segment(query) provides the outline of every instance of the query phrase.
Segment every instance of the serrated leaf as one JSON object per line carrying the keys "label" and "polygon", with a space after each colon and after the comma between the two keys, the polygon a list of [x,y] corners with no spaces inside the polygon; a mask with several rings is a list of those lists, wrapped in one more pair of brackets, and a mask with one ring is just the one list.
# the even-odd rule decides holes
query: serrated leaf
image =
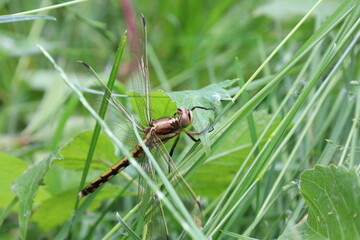
{"label": "serrated leaf", "polygon": [[32,209],[33,201],[36,194],[45,174],[48,170],[54,157],[54,154],[51,154],[49,157],[41,161],[40,161],[29,167],[23,175],[17,179],[14,185],[14,189],[19,200],[18,214],[19,218],[19,223],[20,231],[22,239],[26,239],[26,235],[29,221]]}
{"label": "serrated leaf", "polygon": [[300,239],[309,240],[324,240],[328,239],[323,236],[310,227],[306,221],[302,223],[297,225],[291,229],[289,233],[287,233],[279,237],[278,240],[302,240]]}
{"label": "serrated leaf", "polygon": [[360,239],[360,179],[355,169],[349,170],[342,166],[338,167],[331,165],[328,167],[317,165],[314,169],[304,171],[301,176],[300,183],[300,187],[301,193],[305,200],[309,208],[309,213],[306,223],[295,227],[288,233],[284,235],[281,239],[311,239],[343,239]]}
{"label": "serrated leaf", "polygon": [[[234,82],[229,80],[220,83],[212,84],[201,89],[197,90],[189,90],[185,91],[173,92],[168,93],[169,97],[176,103],[177,107],[185,107],[189,109],[195,106],[199,106],[209,108],[214,108],[218,105],[224,100],[230,100],[231,97],[227,91],[226,88],[230,87]],[[194,120],[192,124],[197,131],[201,131],[206,128],[214,117],[214,111],[208,111],[197,109],[193,112],[194,116]],[[210,151],[210,142],[207,134],[200,135],[201,142],[204,146],[207,153],[211,152]]]}
{"label": "serrated leaf", "polygon": [[15,195],[11,190],[11,186],[15,180],[17,178],[25,171],[28,166],[28,164],[20,159],[11,155],[1,152],[0,153],[0,187],[1,185],[0,192],[0,206],[1,208],[5,208],[11,201],[15,196]]}
{"label": "serrated leaf", "polygon": [[[81,170],[84,168],[84,164],[89,148],[91,140],[93,134],[93,130],[89,131],[82,132],[74,137],[75,138],[61,149],[58,155],[58,159],[53,162],[66,168],[70,169]],[[114,163],[120,160],[120,157],[114,155],[115,149],[110,139],[103,134],[100,134],[99,137],[93,159],[92,158],[91,169],[99,169],[106,170]]]}
{"label": "serrated leaf", "polygon": [[[234,131],[230,136],[223,140],[221,147],[219,147],[198,171],[189,180],[194,191],[202,196],[215,197],[219,195],[226,188],[233,178],[233,177],[251,150],[252,144],[247,122],[241,122],[239,126],[237,127],[238,131]],[[253,111],[253,116],[256,121],[255,125],[258,135],[260,135],[269,122],[272,116],[262,111]],[[277,119],[271,127],[264,139],[267,139],[272,131],[279,123],[280,119]],[[211,184],[211,188],[207,187]]]}
{"label": "serrated leaf", "polygon": [[[189,109],[195,106],[208,107],[214,107],[220,104],[222,100],[229,100],[232,99],[226,89],[232,85],[234,81],[227,80],[220,83],[213,84],[198,90],[191,90],[175,92],[166,93],[160,90],[158,91],[151,92],[151,97],[152,119],[157,119],[163,117],[173,116],[178,107],[185,107]],[[198,110],[194,110],[194,120],[192,124],[194,128],[198,131],[205,129],[209,124],[214,115],[213,111]],[[146,118],[140,114],[144,111],[139,111],[138,107],[136,104],[135,98],[140,97],[139,93],[133,92],[129,92],[128,95],[138,117],[143,125],[147,126]],[[210,148],[209,140],[206,134],[201,135],[202,144],[206,147],[206,151],[209,152]]]}
{"label": "serrated leaf", "polygon": [[219,83],[215,83],[198,90],[189,90],[176,92],[172,92],[168,93],[169,97],[176,103],[178,107],[183,106],[189,108],[194,106],[198,106],[211,107],[215,105],[220,105],[221,100],[229,100],[232,98],[227,91],[226,88],[230,87],[234,82],[229,80]]}

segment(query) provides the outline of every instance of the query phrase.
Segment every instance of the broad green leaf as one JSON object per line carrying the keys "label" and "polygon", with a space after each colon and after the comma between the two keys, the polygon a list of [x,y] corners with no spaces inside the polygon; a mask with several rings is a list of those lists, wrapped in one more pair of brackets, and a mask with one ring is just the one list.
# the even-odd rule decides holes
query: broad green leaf
{"label": "broad green leaf", "polygon": [[[152,119],[157,119],[163,117],[168,117],[174,115],[178,107],[185,107],[189,109],[195,106],[198,106],[210,108],[220,104],[222,100],[229,100],[232,99],[226,89],[232,85],[234,81],[227,80],[220,83],[210,85],[201,89],[166,93],[160,90],[151,93],[151,97]],[[214,111],[207,111],[199,109],[194,110],[194,120],[192,124],[196,131],[200,131],[206,128],[210,124],[214,115]],[[131,92],[127,94],[130,96],[130,100],[142,124],[145,126],[147,125],[143,111],[139,111],[138,107],[136,104],[135,98],[141,96],[135,92]],[[200,136],[202,140],[202,144],[206,147],[206,150],[209,154],[210,146],[207,135],[204,134]]]}
{"label": "broad green leaf", "polygon": [[301,193],[307,203],[309,210],[307,221],[301,225],[295,227],[280,239],[360,239],[360,179],[358,174],[354,168],[349,170],[342,166],[338,167],[331,165],[328,167],[317,165],[315,169],[303,171],[300,180],[300,187]]}
{"label": "broad green leaf", "polygon": [[[151,99],[151,107],[152,119],[157,119],[163,117],[167,117],[171,116],[175,113],[177,108],[176,105],[169,97],[164,91],[160,90],[156,91],[152,91],[150,95]],[[142,115],[142,111],[139,110],[138,107],[146,107],[144,106],[138,106],[137,107],[135,98],[141,97],[139,93],[133,92],[128,92],[128,96],[130,97],[130,101],[133,107],[134,108],[138,118],[145,127],[149,124],[146,121],[146,117]]]}
{"label": "broad green leaf", "polygon": [[[37,204],[40,206],[36,210],[32,218],[32,221],[36,222],[40,228],[44,231],[49,231],[54,228],[60,225],[70,218],[75,204],[75,201],[78,196],[78,188],[72,188],[58,193],[43,201]],[[105,184],[100,194],[96,196],[89,207],[90,211],[96,209],[102,204],[103,200],[113,198],[121,191],[121,187]],[[134,195],[134,193],[130,193],[129,191],[125,191],[123,195]]]}
{"label": "broad green leaf", "polygon": [[[229,100],[232,98],[227,91],[226,88],[230,87],[234,82],[229,80],[216,84],[212,84],[208,86],[198,90],[189,90],[185,91],[173,92],[168,93],[169,97],[176,103],[177,107],[182,107],[191,108],[195,106],[200,106],[209,108],[218,106],[224,100]],[[196,109],[194,112],[194,120],[193,124],[195,129],[200,130],[205,128],[209,123],[209,118],[215,114],[211,111],[207,111]]]}
{"label": "broad green leaf", "polygon": [[20,159],[2,152],[0,152],[0,177],[1,175],[0,182],[0,208],[5,208],[11,201],[15,196],[15,195],[11,190],[11,186],[15,180],[17,178],[25,171],[28,166],[28,164]]}
{"label": "broad green leaf", "polygon": [[[216,84],[212,84],[208,86],[198,90],[192,90],[173,92],[166,93],[161,90],[151,92],[151,97],[152,119],[157,119],[162,117],[166,117],[173,116],[177,108],[182,106],[187,108],[191,108],[195,106],[212,107],[219,105],[222,100],[230,100],[231,97],[227,91],[226,88],[230,87],[234,82],[229,80]],[[200,125],[200,127],[208,126],[209,118],[212,114],[208,113],[204,114],[204,112],[200,110],[195,110],[194,114],[196,121],[194,121],[194,125],[196,129],[200,129],[195,125]],[[130,97],[130,101],[136,112],[139,115],[139,109],[137,109],[135,98],[140,97],[138,93],[133,92],[129,92],[128,95]],[[139,118],[144,120],[145,116],[139,116]],[[148,123],[141,121],[145,126]]]}
{"label": "broad green leaf", "polygon": [[18,211],[20,231],[22,239],[26,239],[26,235],[29,221],[32,209],[33,201],[34,198],[37,193],[39,187],[43,180],[45,173],[47,172],[54,157],[52,154],[45,159],[40,161],[29,167],[23,175],[17,179],[14,185],[14,189],[19,200],[19,204]]}
{"label": "broad green leaf", "polygon": [[229,88],[234,82],[234,81],[227,80],[220,83],[212,84],[201,89],[197,90],[190,90],[174,92],[167,93],[173,101],[175,101],[178,107],[183,106],[189,108],[196,106],[211,107],[215,105],[220,105],[221,100],[230,100],[231,97],[225,88]]}
{"label": "broad green leaf", "polygon": [[[189,180],[195,192],[203,196],[216,197],[226,188],[233,178],[234,174],[236,173],[251,150],[252,144],[247,122],[241,122],[236,131],[232,132],[230,137],[224,139],[221,146],[208,158],[203,166]],[[258,136],[260,135],[270,120],[272,116],[262,111],[253,112],[254,119],[256,119],[255,125]],[[280,119],[277,119],[264,138],[266,141],[272,131],[277,125]]]}
{"label": "broad green leaf", "polygon": [[290,232],[285,234],[278,238],[278,240],[324,240],[328,239],[317,232],[312,228],[310,227],[306,221],[302,223],[298,225],[297,225],[290,230]]}
{"label": "broad green leaf", "polygon": [[[75,136],[73,140],[63,147],[60,151],[58,155],[58,159],[53,162],[64,167],[69,169],[82,170],[84,167],[84,163],[88,152],[93,131],[85,131]],[[120,157],[114,155],[115,149],[111,141],[104,134],[100,134],[97,144],[94,156],[92,161],[91,168],[95,169],[99,169],[106,170],[114,163],[120,160]]]}
{"label": "broad green leaf", "polygon": [[[229,88],[234,82],[234,81],[227,80],[220,83],[212,84],[201,89],[197,90],[189,90],[185,91],[173,92],[167,93],[173,101],[176,102],[177,107],[182,107],[191,108],[195,106],[198,106],[210,108],[214,108],[218,105],[224,100],[230,100],[231,97],[225,88]],[[199,109],[195,109],[193,113],[194,115],[194,120],[192,124],[196,131],[201,131],[207,127],[211,122],[214,117],[214,111],[208,111]],[[207,153],[211,152],[210,151],[210,144],[207,133],[200,136],[201,142],[204,146]]]}
{"label": "broad green leaf", "polygon": [[37,223],[40,228],[44,231],[48,231],[70,218],[72,212],[74,207],[77,194],[77,188],[62,192],[57,195],[53,195],[53,196],[40,203],[38,203],[39,205],[32,217],[32,221]]}
{"label": "broad green leaf", "polygon": [[153,119],[157,119],[162,117],[166,117],[173,116],[176,111],[177,107],[175,102],[163,91],[162,90],[158,90],[151,93],[152,101],[152,117]]}

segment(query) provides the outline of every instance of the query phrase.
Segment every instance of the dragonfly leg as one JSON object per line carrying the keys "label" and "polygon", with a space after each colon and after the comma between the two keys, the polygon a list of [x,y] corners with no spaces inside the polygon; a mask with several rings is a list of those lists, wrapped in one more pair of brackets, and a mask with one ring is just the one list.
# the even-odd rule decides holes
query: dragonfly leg
{"label": "dragonfly leg", "polygon": [[195,107],[191,108],[191,112],[192,111],[197,108],[205,110],[214,110],[214,108],[207,108],[200,106],[193,106]]}
{"label": "dragonfly leg", "polygon": [[[205,132],[208,131],[208,132],[212,132],[214,130],[213,125],[211,122],[206,128],[199,132],[195,132],[186,130],[183,131],[194,141],[196,142],[199,140],[196,140],[192,137],[189,135],[200,135]],[[207,108],[200,106],[195,106],[189,110],[192,111],[196,109],[197,108],[205,110],[210,110],[214,111],[216,109],[212,108]]]}
{"label": "dragonfly leg", "polygon": [[201,139],[196,139],[192,136],[195,135],[200,135],[207,131],[210,132],[211,132],[215,129],[212,126],[212,124],[209,124],[206,128],[199,132],[190,131],[185,129],[182,130],[188,135],[186,136],[188,136],[195,142],[197,142]]}
{"label": "dragonfly leg", "polygon": [[200,135],[207,131],[210,132],[212,132],[214,130],[213,126],[214,125],[210,123],[206,128],[199,132],[190,131],[185,129],[182,130],[188,135]]}
{"label": "dragonfly leg", "polygon": [[170,153],[169,153],[172,158],[173,153],[178,142],[180,138],[180,133],[175,139],[175,140],[170,151]]}
{"label": "dragonfly leg", "polygon": [[[178,137],[176,137],[171,149],[169,154],[171,158],[172,157],[173,153],[178,142],[180,138],[180,135],[180,134],[176,136]],[[168,163],[168,173],[172,172],[171,171],[171,166],[170,161],[172,160],[169,160]]]}
{"label": "dragonfly leg", "polygon": [[197,142],[201,139],[196,139],[190,134],[186,132],[184,133],[188,134],[187,135],[187,136],[191,137],[189,138],[195,142]]}

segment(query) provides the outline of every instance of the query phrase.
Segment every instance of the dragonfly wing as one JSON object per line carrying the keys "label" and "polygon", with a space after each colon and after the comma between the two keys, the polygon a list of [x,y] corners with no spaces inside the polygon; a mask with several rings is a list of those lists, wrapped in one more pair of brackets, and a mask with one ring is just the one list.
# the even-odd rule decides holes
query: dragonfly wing
{"label": "dragonfly wing", "polygon": [[132,147],[136,145],[137,142],[135,134],[133,130],[133,123],[134,121],[141,134],[143,131],[143,127],[126,109],[118,99],[116,94],[112,93],[94,70],[90,66],[83,62],[79,62],[82,66],[79,69],[76,85],[83,93],[95,110],[99,109],[103,98],[105,93],[109,93],[109,97],[106,100],[108,101],[108,105],[104,119],[113,132],[119,139],[127,144],[127,145]]}
{"label": "dragonfly wing", "polygon": [[131,81],[132,89],[135,93],[134,94],[135,100],[139,113],[141,122],[148,124],[151,120],[151,103],[150,94],[151,90],[148,70],[147,49],[147,39],[146,24],[144,16],[141,14],[139,14],[135,22],[129,24],[129,33],[131,49]]}
{"label": "dragonfly wing", "polygon": [[203,217],[199,200],[198,199],[193,191],[186,181],[181,175],[178,171],[172,159],[163,143],[158,139],[153,143],[154,154],[153,154],[155,158],[164,172],[165,173],[169,172],[168,178],[172,184],[183,203],[189,212],[193,216],[193,220],[201,229],[203,221]]}
{"label": "dragonfly wing", "polygon": [[[145,217],[145,223],[148,227],[148,234],[151,240],[159,240],[168,239],[168,231],[164,213],[162,203],[146,182],[141,176],[139,179],[138,201],[142,203],[139,210],[140,217]],[[155,171],[152,164],[146,156],[142,159],[141,164],[142,168],[146,171],[147,174],[156,184],[157,182]]]}

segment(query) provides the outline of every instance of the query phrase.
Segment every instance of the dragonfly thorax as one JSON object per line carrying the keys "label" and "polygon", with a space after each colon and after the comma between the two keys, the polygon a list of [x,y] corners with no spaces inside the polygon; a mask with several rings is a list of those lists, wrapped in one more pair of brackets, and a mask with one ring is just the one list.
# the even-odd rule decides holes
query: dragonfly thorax
{"label": "dragonfly thorax", "polygon": [[165,142],[170,139],[176,136],[192,123],[193,117],[192,111],[185,108],[186,107],[181,107],[179,108],[178,108],[174,116],[172,117],[167,117],[161,118],[154,120],[151,121],[148,127],[144,130],[144,131],[146,137],[150,132],[158,137],[161,141]]}

